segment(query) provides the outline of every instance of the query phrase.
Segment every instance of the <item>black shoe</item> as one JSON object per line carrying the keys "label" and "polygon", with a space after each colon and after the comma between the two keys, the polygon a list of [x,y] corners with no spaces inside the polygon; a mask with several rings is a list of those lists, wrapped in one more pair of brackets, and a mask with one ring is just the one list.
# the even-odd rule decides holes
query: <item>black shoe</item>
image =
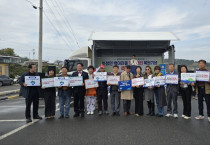
{"label": "black shoe", "polygon": [[73,117],[79,117],[79,114],[77,113],[75,113]]}
{"label": "black shoe", "polygon": [[84,113],[81,113],[81,117],[84,117],[85,116]]}
{"label": "black shoe", "polygon": [[32,122],[31,118],[27,118],[26,121],[26,123],[28,123]]}
{"label": "black shoe", "polygon": [[34,117],[34,119],[38,119],[42,120],[42,117],[41,117],[38,115]]}
{"label": "black shoe", "polygon": [[57,119],[61,119],[64,118],[64,115],[62,115]]}
{"label": "black shoe", "polygon": [[163,117],[163,115],[159,115],[158,117]]}
{"label": "black shoe", "polygon": [[117,111],[115,115],[117,116],[120,116],[120,113],[118,112]]}
{"label": "black shoe", "polygon": [[114,111],[111,116],[115,116],[116,114]]}
{"label": "black shoe", "polygon": [[103,113],[102,111],[99,111],[98,114],[99,115],[101,116]]}
{"label": "black shoe", "polygon": [[69,118],[69,115],[65,115],[65,118]]}

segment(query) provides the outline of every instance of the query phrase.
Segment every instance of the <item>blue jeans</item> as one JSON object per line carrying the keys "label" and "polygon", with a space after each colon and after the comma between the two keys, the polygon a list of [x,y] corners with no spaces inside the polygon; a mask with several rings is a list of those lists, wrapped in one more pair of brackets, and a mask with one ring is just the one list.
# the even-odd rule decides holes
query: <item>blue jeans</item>
{"label": "blue jeans", "polygon": [[66,116],[69,115],[70,107],[70,96],[67,91],[62,91],[60,96],[59,97],[59,101],[60,111],[60,115],[64,115],[64,104],[65,106],[65,114]]}
{"label": "blue jeans", "polygon": [[160,107],[159,104],[159,97],[158,90],[155,90],[155,94],[157,106],[157,110],[159,115],[164,115],[164,107]]}

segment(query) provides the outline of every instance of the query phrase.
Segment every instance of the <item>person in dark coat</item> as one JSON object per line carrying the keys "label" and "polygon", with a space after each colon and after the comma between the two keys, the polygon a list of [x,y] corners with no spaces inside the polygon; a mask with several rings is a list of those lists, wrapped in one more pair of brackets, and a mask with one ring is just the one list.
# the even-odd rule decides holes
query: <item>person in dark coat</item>
{"label": "person in dark coat", "polygon": [[30,86],[29,88],[25,82],[25,76],[39,76],[38,72],[37,74],[36,71],[36,65],[34,64],[29,64],[28,69],[29,67],[29,72],[24,73],[21,77],[20,79],[20,83],[22,90],[22,96],[25,98],[26,106],[25,114],[26,120],[27,123],[32,122],[31,117],[31,104],[33,101],[33,119],[41,119],[43,118],[38,115],[39,100],[40,92],[40,87],[38,86]]}
{"label": "person in dark coat", "polygon": [[[143,116],[144,112],[143,109],[143,105],[144,95],[143,97],[144,90],[143,85],[141,86],[135,86],[134,89],[135,107],[135,115],[138,116]],[[136,75],[134,75],[134,78],[144,77],[141,71],[142,71],[142,68],[139,66],[137,66],[136,69]]]}
{"label": "person in dark coat", "polygon": [[[50,87],[52,88],[41,88],[44,89],[44,93],[45,109],[45,116],[47,119],[54,118],[55,114],[55,109],[56,103],[55,105],[56,95],[56,88],[54,87]],[[55,73],[53,69],[52,69],[48,71],[48,78],[53,78]]]}
{"label": "person in dark coat", "polygon": [[[97,89],[98,105],[98,115],[102,115],[103,113],[107,115],[109,114],[108,111],[108,93],[107,86],[108,88],[107,81],[100,81],[98,82],[99,86]],[[105,67],[104,65],[100,65],[100,69],[99,72],[105,72]]]}
{"label": "person in dark coat", "polygon": [[[163,86],[157,85],[159,86],[155,86],[154,91],[155,91],[155,95],[157,107],[157,115],[155,116],[159,117],[163,117],[164,113],[164,106],[167,106],[166,96],[165,91],[165,87]],[[160,71],[161,70],[160,66],[155,66],[154,69],[154,77],[161,76],[163,76]]]}
{"label": "person in dark coat", "polygon": [[84,103],[84,98],[86,91],[84,83],[85,80],[89,78],[88,75],[88,73],[83,71],[83,65],[82,63],[78,63],[77,66],[77,71],[72,74],[72,76],[82,76],[83,78],[83,85],[81,86],[77,86],[73,87],[74,104],[74,113],[75,111],[74,117],[78,117],[81,113],[81,117],[84,117],[85,110]]}

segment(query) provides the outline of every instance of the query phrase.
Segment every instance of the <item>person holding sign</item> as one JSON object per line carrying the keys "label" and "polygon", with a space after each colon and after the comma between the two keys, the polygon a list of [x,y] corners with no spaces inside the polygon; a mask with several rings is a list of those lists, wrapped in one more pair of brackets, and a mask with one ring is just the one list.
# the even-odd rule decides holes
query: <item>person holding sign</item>
{"label": "person holding sign", "polygon": [[[58,86],[58,90],[59,102],[60,111],[60,115],[59,119],[61,119],[65,117],[65,118],[69,118],[70,104],[70,98],[72,94],[72,88],[68,86],[70,86],[70,84],[69,84],[65,86]],[[59,77],[71,77],[69,76],[68,76],[67,72],[67,68],[66,67],[62,67],[61,69],[62,75]],[[65,109],[65,113],[64,111]]]}
{"label": "person holding sign", "polygon": [[40,92],[40,87],[38,86],[27,86],[26,82],[25,81],[25,77],[28,76],[39,76],[38,72],[37,74],[36,71],[36,65],[34,64],[28,64],[29,72],[23,74],[20,79],[20,84],[22,91],[22,95],[25,99],[26,105],[25,113],[26,121],[27,123],[32,122],[31,117],[31,110],[30,112],[31,106],[32,101],[33,103],[33,118],[36,119],[41,119],[43,118],[38,115],[39,100]]}
{"label": "person holding sign", "polygon": [[[54,87],[46,88],[42,86],[43,91],[44,89],[44,93],[45,109],[45,116],[47,119],[51,119],[51,118],[53,119],[55,115],[55,109],[56,103],[55,105],[56,93],[56,88]],[[53,78],[55,73],[53,69],[49,69],[48,72],[48,77],[46,78]]]}
{"label": "person holding sign", "polygon": [[[167,106],[166,95],[165,93],[165,89],[164,85],[158,85],[154,87],[154,91],[156,100],[157,108],[157,117],[163,117],[164,113],[164,106]],[[161,72],[161,70],[160,66],[155,66],[154,69],[154,75],[153,77],[163,76]]]}
{"label": "person holding sign", "polygon": [[[195,119],[200,120],[200,119],[204,119],[203,108],[203,98],[205,98],[205,100],[207,108],[208,121],[210,121],[210,79],[208,82],[204,82],[198,81],[196,83],[196,91],[198,94],[198,104],[199,112],[199,116],[195,117]],[[206,68],[206,61],[204,60],[199,60],[198,63],[199,67],[199,71],[209,71]]]}
{"label": "person holding sign", "polygon": [[[98,105],[98,115],[102,115],[103,113],[107,115],[109,114],[108,111],[108,101],[107,103],[108,99],[108,93],[107,86],[108,88],[107,81],[100,81],[98,82],[99,86],[97,89]],[[105,67],[103,64],[101,65],[100,66],[99,72],[105,72]],[[104,109],[101,108],[105,107],[104,108]],[[103,102],[103,106],[102,104]]]}
{"label": "person holding sign", "polygon": [[[179,90],[178,88],[178,84],[168,84],[166,89],[167,95],[167,112],[166,117],[171,117],[172,115],[174,118],[178,118],[177,103],[177,99]],[[173,64],[169,64],[169,73],[167,74],[174,74],[178,75],[178,74],[175,70],[175,65]],[[173,116],[172,114],[172,108],[171,104],[173,100]]]}
{"label": "person holding sign", "polygon": [[87,73],[83,71],[83,64],[81,63],[77,63],[77,71],[72,74],[72,76],[82,76],[83,78],[83,82],[82,86],[74,86],[73,88],[74,104],[74,113],[75,111],[74,117],[78,117],[81,113],[81,117],[84,117],[85,110],[84,103],[84,98],[86,91],[84,84],[84,82],[87,78],[88,80],[88,73]]}
{"label": "person holding sign", "polygon": [[[85,93],[86,98],[87,108],[87,114],[90,115],[90,114],[92,115],[94,114],[96,99],[96,88],[88,88],[90,89],[86,89],[86,95]],[[94,73],[93,75],[94,68],[91,64],[88,68],[88,73],[89,79],[92,79],[93,81],[94,77]]]}
{"label": "person holding sign", "polygon": [[[151,86],[147,87],[145,87],[144,90],[144,95],[146,99],[149,111],[150,112],[146,115],[153,116],[155,115],[154,99],[154,88]],[[153,78],[153,75],[152,70],[150,66],[146,66],[145,68],[145,72],[144,79],[149,79]]]}
{"label": "person holding sign", "polygon": [[[120,116],[119,111],[120,113],[120,92],[118,90],[118,86],[117,84],[113,84],[107,83],[108,86],[110,86],[110,94],[111,102],[111,106],[112,112],[113,110],[112,116]],[[120,74],[118,72],[119,66],[115,65],[114,67],[113,65],[113,73],[110,74],[113,76],[120,76]],[[115,105],[115,100],[116,102],[116,108]]]}
{"label": "person holding sign", "polygon": [[[132,89],[130,90],[125,90],[121,92],[121,99],[123,100],[123,104],[124,116],[127,116],[132,114],[130,111],[131,101],[133,98],[133,91]],[[133,75],[130,71],[131,68],[130,65],[126,65],[128,66],[125,66],[125,71],[121,73],[120,81],[124,81],[131,80],[133,77]]]}
{"label": "person holding sign", "polygon": [[[143,98],[144,100],[143,95],[144,90],[143,85],[136,85],[138,86],[134,86],[134,90],[135,106],[135,114],[138,118],[138,116],[143,116],[144,112],[143,114]],[[134,75],[134,78],[138,78],[143,77],[142,70],[143,69],[139,66],[137,66],[136,69],[136,75]]]}
{"label": "person holding sign", "polygon": [[[183,103],[183,113],[182,117],[185,119],[190,119],[191,115],[191,98],[192,90],[192,86],[194,86],[194,82],[190,83],[188,83],[182,82],[182,80],[181,78],[180,84],[181,92]],[[183,65],[181,67],[181,73],[187,73],[188,71],[188,70],[187,66]]]}

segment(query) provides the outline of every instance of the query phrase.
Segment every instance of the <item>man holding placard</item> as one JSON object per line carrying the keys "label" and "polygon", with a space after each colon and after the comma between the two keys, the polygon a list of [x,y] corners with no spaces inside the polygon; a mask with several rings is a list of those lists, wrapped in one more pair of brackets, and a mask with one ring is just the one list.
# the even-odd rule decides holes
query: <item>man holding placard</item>
{"label": "man holding placard", "polygon": [[[22,96],[25,98],[26,106],[25,114],[26,120],[27,123],[32,122],[31,117],[31,110],[30,112],[31,106],[32,101],[33,103],[33,118],[36,119],[41,119],[43,118],[38,115],[39,100],[40,92],[40,87],[39,87],[40,83],[40,78],[38,73],[36,73],[36,65],[34,64],[29,64],[28,69],[29,67],[29,72],[23,74],[20,79],[20,83],[22,90]],[[34,80],[29,81],[30,78],[34,78]],[[28,81],[25,80],[28,79]],[[39,85],[35,85],[38,84],[39,84]]]}
{"label": "man holding placard", "polygon": [[[130,90],[125,90],[121,92],[121,99],[123,100],[123,104],[124,116],[127,116],[133,113],[130,112],[131,101],[133,98],[133,91],[132,89]],[[133,75],[130,71],[131,68],[130,65],[126,65],[128,66],[125,66],[125,71],[121,73],[120,81],[127,81],[133,79]]]}
{"label": "man holding placard", "polygon": [[[59,103],[60,111],[60,115],[59,119],[61,119],[65,117],[65,118],[69,118],[70,104],[70,99],[72,92],[72,88],[68,86],[70,85],[69,83],[69,79],[68,79],[69,77],[67,73],[67,69],[66,67],[62,67],[61,69],[62,75],[56,79],[60,79],[63,80],[59,83],[55,83],[59,85],[58,88]],[[68,80],[68,84],[67,82],[66,80]]]}
{"label": "man holding placard", "polygon": [[[205,98],[205,100],[207,108],[208,121],[210,121],[210,80],[206,79],[209,81],[204,81],[206,82],[200,80],[198,81],[197,79],[196,86],[196,91],[198,94],[198,104],[199,112],[199,116],[195,117],[195,119],[200,120],[200,119],[204,119],[203,108],[203,98]],[[207,72],[208,70],[206,68],[206,61],[204,60],[199,60],[198,64],[199,66],[199,71]]]}
{"label": "man holding placard", "polygon": [[[97,89],[98,105],[98,115],[102,115],[103,113],[107,115],[109,114],[108,111],[108,93],[107,86],[108,88],[107,81],[105,80],[100,80],[99,82],[98,80],[99,87]],[[103,64],[101,65],[100,66],[99,72],[105,72],[105,67]]]}
{"label": "man holding placard", "polygon": [[[111,106],[112,112],[113,110],[112,116],[120,116],[119,111],[120,113],[120,92],[118,90],[118,82],[120,78],[120,74],[118,72],[119,66],[115,65],[114,67],[113,65],[113,74],[112,72],[111,76],[108,76],[107,84],[110,86],[110,94],[111,102]],[[110,78],[108,77],[112,77],[112,80],[108,79]],[[116,102],[116,108],[115,105],[115,100]]]}
{"label": "man holding placard", "polygon": [[83,84],[82,82],[81,86],[74,86],[73,88],[74,104],[74,113],[75,111],[74,117],[78,117],[80,114],[82,118],[83,117],[84,117],[85,110],[84,103],[84,98],[86,91],[84,84],[84,82],[87,78],[88,80],[88,73],[83,71],[83,65],[82,63],[78,63],[77,66],[77,71],[72,74],[73,77],[78,77],[78,76],[83,78]]}
{"label": "man holding placard", "polygon": [[[177,103],[177,99],[179,91],[178,86],[178,74],[175,70],[175,65],[173,64],[169,64],[169,73],[166,74],[166,82],[167,86],[166,90],[167,94],[167,112],[166,117],[174,116],[172,117],[177,118],[178,118]],[[172,113],[172,108],[171,104],[173,100],[173,111]],[[172,114],[173,112],[173,116]]]}

